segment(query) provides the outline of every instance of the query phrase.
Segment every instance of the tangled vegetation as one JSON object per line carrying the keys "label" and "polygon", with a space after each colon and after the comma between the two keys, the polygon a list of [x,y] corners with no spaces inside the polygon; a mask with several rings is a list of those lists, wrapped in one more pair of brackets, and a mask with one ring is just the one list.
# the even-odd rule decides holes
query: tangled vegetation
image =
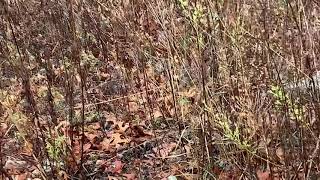
{"label": "tangled vegetation", "polygon": [[173,179],[315,179],[319,176],[320,116],[318,79],[320,47],[320,2],[313,0],[248,0],[244,1],[216,0],[159,0],[155,1],[129,0],[90,1],[86,0],[32,0],[24,1],[0,0],[0,165],[1,179]]}

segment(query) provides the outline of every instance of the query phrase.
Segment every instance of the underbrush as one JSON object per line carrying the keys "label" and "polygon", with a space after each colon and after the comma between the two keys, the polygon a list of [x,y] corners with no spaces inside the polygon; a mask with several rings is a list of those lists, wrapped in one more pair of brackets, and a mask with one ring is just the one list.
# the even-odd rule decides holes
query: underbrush
{"label": "underbrush", "polygon": [[310,179],[319,177],[319,97],[316,73],[319,69],[319,4],[315,1],[226,1],[191,1],[187,0],[169,1],[89,1],[63,0],[55,2],[47,1],[12,1],[2,0],[0,8],[0,137],[1,171],[2,179],[22,179],[31,178],[54,179],[93,179],[97,178],[120,179],[294,179]]}

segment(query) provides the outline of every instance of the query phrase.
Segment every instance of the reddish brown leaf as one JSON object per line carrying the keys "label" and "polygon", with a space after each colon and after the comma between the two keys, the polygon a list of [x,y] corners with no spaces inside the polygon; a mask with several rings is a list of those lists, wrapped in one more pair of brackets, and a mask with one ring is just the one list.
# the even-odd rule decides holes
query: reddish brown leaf
{"label": "reddish brown leaf", "polygon": [[114,132],[121,133],[125,133],[125,132],[129,127],[129,123],[119,122],[117,122],[117,128],[119,129]]}
{"label": "reddish brown leaf", "polygon": [[105,137],[101,143],[100,143],[102,150],[108,151],[112,148],[111,141],[113,140],[106,138]]}
{"label": "reddish brown leaf", "polygon": [[162,158],[164,158],[168,156],[172,150],[176,147],[176,143],[172,142],[173,143],[165,144],[160,145],[160,147],[153,148],[153,150],[156,154],[157,155],[161,157]]}
{"label": "reddish brown leaf", "polygon": [[92,145],[91,143],[86,143],[88,144],[84,144],[83,149],[84,152],[88,152],[90,149]]}
{"label": "reddish brown leaf", "polygon": [[7,124],[3,123],[0,123],[0,136],[3,136],[4,135],[8,128]]}
{"label": "reddish brown leaf", "polygon": [[157,118],[155,119],[162,117],[163,115],[158,109],[156,112],[155,110],[153,114],[154,118]]}
{"label": "reddish brown leaf", "polygon": [[132,127],[133,130],[135,134],[135,137],[139,138],[140,137],[150,136],[154,136],[152,132],[144,130],[143,126],[139,125],[136,125]]}
{"label": "reddish brown leaf", "polygon": [[109,176],[108,175],[108,180],[119,180],[117,177]]}
{"label": "reddish brown leaf", "polygon": [[98,122],[90,124],[88,128],[91,129],[95,130],[99,130],[101,127],[100,123]]}
{"label": "reddish brown leaf", "polygon": [[121,173],[122,169],[124,165],[121,161],[117,160],[113,163],[113,167],[112,172],[115,173]]}
{"label": "reddish brown leaf", "polygon": [[126,180],[134,180],[138,179],[134,176],[136,175],[132,173],[130,174],[123,174],[124,177],[126,177]]}
{"label": "reddish brown leaf", "polygon": [[97,133],[93,134],[94,133],[85,133],[87,132],[84,133],[88,140],[92,143],[94,143],[96,138],[97,138]]}
{"label": "reddish brown leaf", "polygon": [[21,173],[23,174],[15,175],[15,178],[13,179],[20,180],[24,180],[29,179],[27,178],[31,175],[28,173]]}
{"label": "reddish brown leaf", "polygon": [[128,103],[130,111],[133,112],[135,112],[139,110],[139,106],[137,102],[132,102],[132,101]]}
{"label": "reddish brown leaf", "polygon": [[64,171],[60,170],[58,174],[59,179],[64,180],[68,180],[69,178],[68,174]]}
{"label": "reddish brown leaf", "polygon": [[257,171],[257,176],[259,180],[271,180],[270,173],[271,172],[267,171],[264,172],[260,170]]}

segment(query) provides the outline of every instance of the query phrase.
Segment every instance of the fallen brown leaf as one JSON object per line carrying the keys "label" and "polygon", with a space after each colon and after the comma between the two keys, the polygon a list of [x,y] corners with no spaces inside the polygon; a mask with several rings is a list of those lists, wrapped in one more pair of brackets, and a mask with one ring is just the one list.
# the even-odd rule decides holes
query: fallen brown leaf
{"label": "fallen brown leaf", "polygon": [[258,180],[271,180],[270,173],[271,172],[267,171],[264,172],[260,170],[258,170],[257,173]]}
{"label": "fallen brown leaf", "polygon": [[86,143],[88,144],[84,144],[83,148],[83,152],[88,152],[90,149],[92,145],[91,143]]}
{"label": "fallen brown leaf", "polygon": [[107,151],[111,150],[112,146],[111,143],[111,139],[106,138],[105,137],[101,143],[100,141],[100,145],[102,149],[103,150]]}
{"label": "fallen brown leaf", "polygon": [[153,115],[155,119],[162,117],[164,115],[158,110],[156,111],[154,111]]}
{"label": "fallen brown leaf", "polygon": [[6,162],[3,168],[3,169],[8,170],[13,170],[11,171],[15,170],[20,171],[27,169],[25,168],[28,168],[28,165],[26,161],[23,161],[12,158],[9,158]]}
{"label": "fallen brown leaf", "polygon": [[281,160],[279,161],[284,161],[284,151],[282,147],[278,147],[276,150],[276,153],[277,157]]}
{"label": "fallen brown leaf", "polygon": [[160,147],[153,148],[153,152],[154,151],[156,155],[161,156],[159,157],[164,158],[168,156],[176,146],[176,143],[172,142],[171,143],[167,143],[160,145]]}
{"label": "fallen brown leaf", "polygon": [[113,164],[113,168],[112,172],[115,173],[116,173],[120,174],[124,165],[120,160],[116,160]]}
{"label": "fallen brown leaf", "polygon": [[99,122],[94,123],[90,124],[88,128],[90,129],[97,130],[101,129],[101,126]]}
{"label": "fallen brown leaf", "polygon": [[108,180],[118,180],[118,178],[117,177],[109,176],[108,175]]}
{"label": "fallen brown leaf", "polygon": [[28,178],[30,175],[30,173],[21,173],[23,174],[15,175],[15,178],[13,179],[18,180],[24,180],[28,179]]}
{"label": "fallen brown leaf", "polygon": [[0,136],[3,136],[4,135],[8,128],[7,124],[3,123],[0,123]]}
{"label": "fallen brown leaf", "polygon": [[132,102],[132,101],[128,103],[130,111],[133,112],[135,112],[139,110],[139,107],[137,102]]}
{"label": "fallen brown leaf", "polygon": [[69,178],[68,174],[64,171],[61,170],[58,174],[59,179],[62,180],[68,180]]}
{"label": "fallen brown leaf", "polygon": [[116,147],[116,150],[120,149],[122,145],[124,145],[130,143],[130,139],[119,133],[111,133],[107,136],[109,137],[104,138],[104,140],[99,144],[102,146],[102,150],[109,150],[109,151],[114,147]]}
{"label": "fallen brown leaf", "polygon": [[117,122],[117,126],[115,126],[119,129],[114,132],[121,133],[125,133],[125,132],[129,127],[129,123],[119,122]]}
{"label": "fallen brown leaf", "polygon": [[130,174],[123,174],[123,175],[126,179],[127,180],[134,180],[138,179],[134,176],[136,175],[132,173]]}
{"label": "fallen brown leaf", "polygon": [[94,133],[88,133],[86,132],[84,133],[87,138],[91,143],[95,143],[95,141],[97,137],[97,133],[93,134]]}

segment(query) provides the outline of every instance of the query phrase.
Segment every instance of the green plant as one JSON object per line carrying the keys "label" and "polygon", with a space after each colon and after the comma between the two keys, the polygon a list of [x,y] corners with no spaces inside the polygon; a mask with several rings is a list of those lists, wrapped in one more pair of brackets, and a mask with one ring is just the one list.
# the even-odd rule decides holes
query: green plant
{"label": "green plant", "polygon": [[[212,122],[216,124],[217,128],[218,127],[222,130],[222,134],[227,140],[231,141],[236,144],[236,145],[239,149],[248,151],[251,153],[255,153],[255,150],[253,150],[253,147],[245,137],[240,133],[240,129],[238,125],[236,123],[234,128],[231,127],[230,123],[225,115],[221,114],[215,114],[214,117],[214,122]],[[206,109],[209,113],[213,113],[211,109],[207,107]]]}
{"label": "green plant", "polygon": [[204,16],[203,10],[202,6],[199,5],[195,7],[193,12],[192,15],[192,21],[194,24],[198,24],[202,19]]}
{"label": "green plant", "polygon": [[235,143],[239,149],[244,150],[250,150],[251,146],[248,142],[247,140],[241,140],[241,135],[239,129],[239,127],[237,126],[232,130],[229,123],[225,120],[219,120],[221,121],[217,121],[218,125],[222,128],[223,132],[223,135],[228,139]]}
{"label": "green plant", "polygon": [[47,141],[46,146],[47,151],[50,158],[57,162],[61,162],[61,158],[64,154],[65,152],[65,148],[64,146],[65,142],[65,138],[62,134],[62,136],[58,136],[57,138],[51,138],[51,139]]}
{"label": "green plant", "polygon": [[305,108],[297,103],[297,101],[292,100],[285,91],[281,87],[276,85],[272,85],[271,88],[271,90],[269,91],[275,99],[275,105],[277,109],[277,110],[281,110],[283,107],[287,106],[289,111],[289,115],[291,119],[296,119],[303,123],[304,125],[308,125],[303,119],[303,115],[305,111]]}

